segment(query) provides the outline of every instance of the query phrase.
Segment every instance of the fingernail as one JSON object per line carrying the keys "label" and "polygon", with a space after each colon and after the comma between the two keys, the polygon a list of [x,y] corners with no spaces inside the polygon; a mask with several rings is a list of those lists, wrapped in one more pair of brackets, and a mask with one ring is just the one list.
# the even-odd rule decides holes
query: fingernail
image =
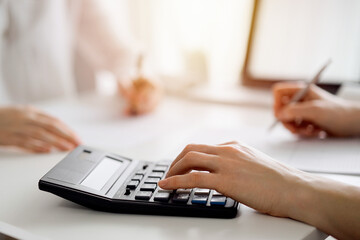
{"label": "fingernail", "polygon": [[168,181],[165,179],[161,180],[158,182],[158,185],[162,188],[164,188],[167,184]]}

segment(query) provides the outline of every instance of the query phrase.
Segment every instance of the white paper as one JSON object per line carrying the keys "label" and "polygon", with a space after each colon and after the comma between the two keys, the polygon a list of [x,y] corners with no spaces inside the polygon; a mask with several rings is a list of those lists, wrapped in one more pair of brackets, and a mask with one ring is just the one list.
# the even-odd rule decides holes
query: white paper
{"label": "white paper", "polygon": [[[324,139],[305,139],[299,138],[291,134],[281,127],[277,127],[274,131],[269,133],[267,129],[251,128],[225,129],[202,129],[197,131],[182,141],[181,147],[189,143],[194,143],[217,144],[234,140],[245,143],[262,151],[275,159],[305,171],[343,174],[360,175],[360,138],[338,139],[334,138]],[[181,148],[175,151],[180,152]]]}

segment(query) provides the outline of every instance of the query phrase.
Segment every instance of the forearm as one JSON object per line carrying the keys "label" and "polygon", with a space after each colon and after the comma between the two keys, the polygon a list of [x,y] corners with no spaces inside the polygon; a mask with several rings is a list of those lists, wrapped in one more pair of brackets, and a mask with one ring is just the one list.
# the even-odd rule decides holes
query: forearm
{"label": "forearm", "polygon": [[297,183],[298,187],[295,194],[297,194],[292,198],[293,208],[289,212],[289,217],[308,223],[329,234],[337,238],[344,239],[360,239],[360,188],[309,174],[305,173],[304,174]]}
{"label": "forearm", "polygon": [[350,116],[348,120],[349,124],[349,125],[353,127],[353,135],[356,136],[360,136],[360,103],[358,102],[349,102],[350,108],[351,113],[349,114]]}

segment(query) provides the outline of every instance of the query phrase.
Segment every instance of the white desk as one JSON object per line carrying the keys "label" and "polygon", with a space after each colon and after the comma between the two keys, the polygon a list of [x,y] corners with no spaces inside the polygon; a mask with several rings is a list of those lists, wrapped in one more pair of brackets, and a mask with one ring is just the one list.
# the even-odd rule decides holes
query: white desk
{"label": "white desk", "polygon": [[[32,155],[21,153],[1,152],[0,157],[0,220],[24,229],[36,235],[51,239],[102,239],[109,238],[132,239],[250,239],[323,239],[327,236],[313,227],[290,219],[272,217],[258,213],[242,204],[237,218],[227,220],[180,217],[148,216],[142,215],[116,214],[93,211],[62,199],[54,195],[38,190],[37,184],[39,179],[63,157],[66,153],[59,153],[39,155]],[[271,121],[272,117],[270,108],[251,108],[191,102],[170,97],[166,98],[158,110],[154,113],[139,117],[126,117],[121,114],[119,100],[112,98],[84,97],[79,100],[56,101],[40,104],[39,107],[62,119],[78,133],[86,145],[94,146],[101,149],[115,152],[126,156],[152,160],[159,160],[165,156],[169,156],[169,152],[179,141],[179,130],[184,135],[200,127],[237,127],[242,125],[255,126],[267,126]],[[168,145],[164,144],[163,139],[168,139]],[[170,152],[174,156],[179,152]],[[155,139],[160,139],[161,144]]]}

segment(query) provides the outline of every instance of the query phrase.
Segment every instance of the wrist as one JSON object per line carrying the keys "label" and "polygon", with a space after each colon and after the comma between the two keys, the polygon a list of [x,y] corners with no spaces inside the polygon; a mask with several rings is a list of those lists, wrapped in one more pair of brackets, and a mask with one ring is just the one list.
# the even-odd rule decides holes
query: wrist
{"label": "wrist", "polygon": [[349,102],[349,110],[348,123],[351,128],[350,135],[355,136],[360,136],[360,103],[356,102]]}
{"label": "wrist", "polygon": [[322,215],[319,208],[319,203],[321,206],[321,191],[318,190],[321,184],[321,178],[311,174],[300,171],[298,171],[294,176],[291,182],[291,189],[288,195],[286,210],[288,214],[288,217],[297,220],[316,226],[318,225],[322,218]]}

